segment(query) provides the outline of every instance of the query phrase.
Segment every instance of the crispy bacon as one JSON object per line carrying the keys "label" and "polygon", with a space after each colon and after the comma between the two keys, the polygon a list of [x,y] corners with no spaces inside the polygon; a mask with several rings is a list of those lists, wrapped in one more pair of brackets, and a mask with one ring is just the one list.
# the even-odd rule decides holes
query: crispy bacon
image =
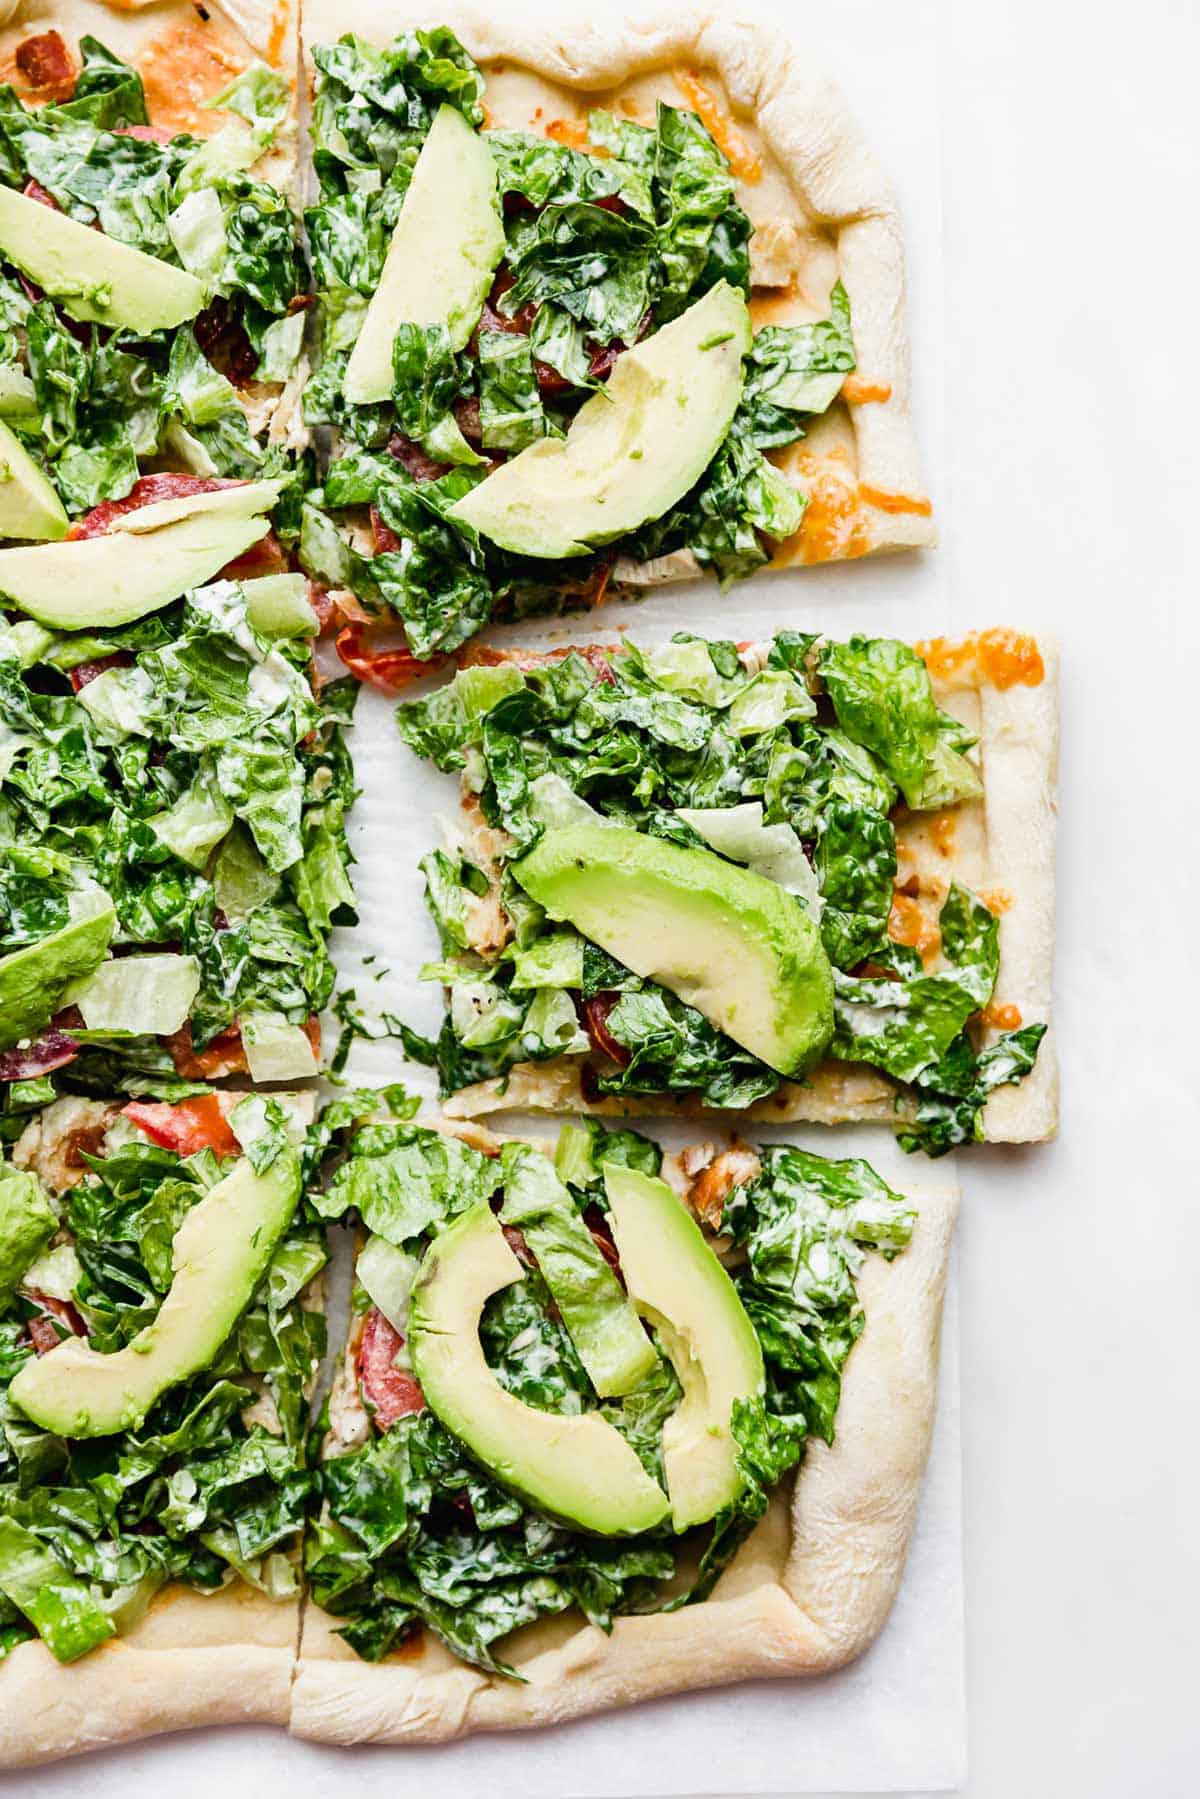
{"label": "crispy bacon", "polygon": [[200,349],[211,364],[237,387],[246,387],[253,378],[259,359],[243,327],[223,297],[217,295],[193,322],[193,332]]}
{"label": "crispy bacon", "polygon": [[132,666],[134,659],[131,653],[124,651],[116,651],[109,655],[92,660],[79,663],[70,669],[68,677],[74,692],[78,692],[101,674],[115,668]]}
{"label": "crispy bacon", "polygon": [[30,178],[26,183],[22,191],[24,196],[55,211],[62,211],[60,204],[54,196],[35,179]]}
{"label": "crispy bacon", "polygon": [[40,1356],[56,1348],[63,1339],[51,1320],[51,1315],[62,1323],[71,1334],[80,1337],[87,1336],[86,1326],[76,1308],[69,1302],[60,1300],[31,1289],[28,1296],[44,1309],[46,1316],[30,1318],[26,1326],[36,1353]]}
{"label": "crispy bacon", "polygon": [[392,553],[400,548],[401,539],[383,520],[376,507],[372,505],[370,509],[370,520],[374,543],[375,554]]}
{"label": "crispy bacon", "polygon": [[532,1268],[536,1266],[536,1260],[521,1229],[510,1225],[502,1225],[502,1232],[509,1247],[523,1267]]}
{"label": "crispy bacon", "polygon": [[32,88],[42,91],[53,91],[53,97],[66,99],[73,90],[76,78],[75,66],[63,38],[57,30],[51,30],[25,40],[17,46],[15,53],[16,66]]}
{"label": "crispy bacon", "polygon": [[208,492],[247,483],[228,479],[206,478],[173,473],[161,473],[141,477],[123,498],[102,503],[74,522],[68,533],[69,540],[85,539],[107,534],[116,518],[161,501]]}
{"label": "crispy bacon", "polygon": [[407,646],[388,648],[373,648],[366,640],[365,626],[350,622],[337,633],[335,645],[338,656],[355,677],[389,694],[397,693],[412,682],[444,665],[447,658],[439,657],[424,661],[415,657]]}
{"label": "crispy bacon", "polygon": [[73,1062],[79,1054],[79,1045],[53,1022],[37,1038],[24,1048],[12,1048],[0,1053],[0,1083],[36,1078],[48,1074]]}
{"label": "crispy bacon", "polygon": [[328,589],[322,585],[310,579],[308,587],[308,601],[317,618],[319,635],[323,635],[332,627],[337,617],[337,605]]}
{"label": "crispy bacon", "polygon": [[584,1214],[584,1221],[596,1245],[612,1270],[620,1276],[620,1259],[606,1215],[596,1205],[587,1209]]}
{"label": "crispy bacon", "polygon": [[177,1103],[133,1101],[121,1108],[124,1115],[155,1144],[188,1157],[206,1147],[222,1158],[240,1154],[240,1143],[227,1122],[216,1094],[192,1096]]}
{"label": "crispy bacon", "polygon": [[468,442],[477,447],[482,443],[482,424],[479,397],[469,396],[456,401],[453,408],[453,414],[461,432]]}
{"label": "crispy bacon", "polygon": [[607,991],[576,1002],[577,1011],[581,1013],[581,1021],[595,1049],[604,1054],[622,1068],[628,1066],[631,1056],[629,1049],[615,1038],[607,1029],[607,1020],[621,998],[620,992]]}
{"label": "crispy bacon", "polygon": [[240,555],[227,564],[220,572],[221,578],[239,581],[286,573],[289,569],[289,559],[273,530],[268,532]]}
{"label": "crispy bacon", "polygon": [[402,433],[395,433],[387,445],[387,452],[417,481],[429,481],[437,479],[446,473],[450,465],[436,461],[429,457],[418,442]]}
{"label": "crispy bacon", "polygon": [[373,1307],[368,1316],[358,1352],[358,1376],[364,1397],[372,1408],[376,1427],[384,1431],[399,1418],[423,1410],[426,1403],[420,1385],[413,1375],[395,1367],[395,1359],[405,1341],[379,1309]]}
{"label": "crispy bacon", "polygon": [[190,1021],[186,1022],[180,1030],[163,1039],[179,1076],[189,1080],[211,1080],[246,1072],[248,1067],[238,1024],[236,1020],[213,1038],[204,1050],[198,1052],[193,1049]]}
{"label": "crispy bacon", "polygon": [[733,1189],[756,1179],[761,1172],[761,1163],[757,1154],[746,1145],[735,1144],[730,1148],[718,1154],[697,1173],[689,1188],[688,1199],[693,1211],[714,1230],[719,1228],[726,1200]]}

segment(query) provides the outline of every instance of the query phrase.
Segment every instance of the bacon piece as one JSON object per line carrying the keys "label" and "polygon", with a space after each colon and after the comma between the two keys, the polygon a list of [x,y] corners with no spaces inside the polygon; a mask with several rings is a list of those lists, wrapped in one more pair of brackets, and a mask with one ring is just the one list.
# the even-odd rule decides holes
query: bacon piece
{"label": "bacon piece", "polygon": [[629,1049],[615,1038],[607,1029],[607,1020],[621,998],[620,992],[608,991],[576,1002],[577,1012],[581,1012],[582,1023],[595,1049],[606,1055],[620,1067],[627,1067],[632,1059]]}
{"label": "bacon piece", "polygon": [[688,1200],[693,1211],[712,1229],[719,1229],[726,1199],[735,1187],[747,1184],[761,1174],[761,1163],[757,1154],[747,1146],[736,1144],[714,1157],[694,1178],[689,1189]]}
{"label": "bacon piece", "polygon": [[116,518],[158,502],[248,484],[243,481],[200,477],[171,473],[161,473],[141,477],[122,499],[103,502],[73,523],[68,533],[68,539],[75,541],[107,534]]}
{"label": "bacon piece", "polygon": [[12,1048],[0,1053],[0,1083],[37,1078],[66,1066],[78,1057],[79,1045],[53,1022],[40,1035],[25,1048]]}
{"label": "bacon piece", "polygon": [[228,1124],[215,1093],[187,1098],[177,1103],[133,1101],[122,1107],[123,1114],[154,1143],[188,1157],[206,1147],[222,1158],[240,1154],[240,1143]]}
{"label": "bacon piece", "polygon": [[274,532],[269,530],[263,537],[222,568],[219,578],[239,581],[287,573],[290,569],[287,555]]}
{"label": "bacon piece", "polygon": [[338,656],[355,677],[389,694],[397,693],[412,682],[444,665],[448,658],[441,656],[424,661],[415,657],[407,646],[389,648],[374,648],[365,642],[365,628],[356,622],[343,626],[336,636],[335,645]]}
{"label": "bacon piece", "polygon": [[384,1431],[399,1418],[423,1410],[426,1402],[419,1383],[411,1373],[395,1367],[395,1359],[405,1341],[378,1308],[373,1307],[368,1316],[358,1352],[358,1375],[364,1398],[372,1408],[376,1427]]}
{"label": "bacon piece", "polygon": [[[30,1289],[27,1295],[47,1313],[59,1320],[71,1334],[80,1337],[87,1336],[86,1327],[79,1313],[72,1304]],[[56,1348],[63,1339],[48,1316],[31,1318],[26,1325],[35,1352],[40,1356]]]}
{"label": "bacon piece", "polygon": [[23,195],[55,211],[61,212],[62,208],[56,198],[35,179],[30,177],[22,191]]}
{"label": "bacon piece", "polygon": [[480,402],[477,396],[469,396],[454,402],[453,413],[462,435],[477,448],[482,442],[482,427]]}
{"label": "bacon piece", "polygon": [[375,554],[392,553],[400,548],[401,539],[383,520],[377,508],[373,504],[370,508],[370,520],[374,542]]}
{"label": "bacon piece", "polygon": [[68,677],[74,692],[78,692],[101,674],[115,668],[132,666],[134,661],[133,655],[125,651],[116,651],[109,655],[89,661],[85,661],[77,664],[69,670]]}
{"label": "bacon piece", "polygon": [[140,124],[114,127],[112,132],[116,135],[126,135],[138,140],[166,144],[171,142],[175,134],[167,127]]}
{"label": "bacon piece", "polygon": [[193,321],[193,333],[200,348],[211,364],[237,387],[244,388],[253,380],[259,359],[244,328],[223,297],[217,296]]}
{"label": "bacon piece", "polygon": [[435,480],[446,473],[450,465],[436,461],[429,457],[418,442],[402,433],[395,433],[387,445],[387,451],[418,482]]}
{"label": "bacon piece", "polygon": [[536,1260],[521,1229],[510,1225],[502,1225],[502,1232],[509,1247],[523,1267],[528,1268],[536,1267]]}
{"label": "bacon piece", "polygon": [[308,587],[308,601],[316,616],[318,623],[318,635],[324,635],[336,622],[338,614],[337,604],[327,588],[310,579]]}
{"label": "bacon piece", "polygon": [[181,1078],[192,1080],[211,1080],[248,1071],[239,1025],[236,1020],[213,1038],[204,1050],[197,1052],[193,1048],[190,1021],[186,1022],[180,1030],[162,1039]]}
{"label": "bacon piece", "polygon": [[591,1206],[584,1212],[584,1221],[593,1239],[610,1268],[619,1275],[621,1273],[619,1256],[606,1215],[598,1206]]}
{"label": "bacon piece", "polygon": [[51,30],[25,40],[17,46],[15,53],[16,66],[32,88],[45,92],[53,90],[53,98],[67,98],[74,88],[76,77],[76,69],[63,38],[57,30]]}
{"label": "bacon piece", "polygon": [[598,646],[586,646],[580,654],[595,674],[599,684],[616,684],[616,675],[604,650]]}

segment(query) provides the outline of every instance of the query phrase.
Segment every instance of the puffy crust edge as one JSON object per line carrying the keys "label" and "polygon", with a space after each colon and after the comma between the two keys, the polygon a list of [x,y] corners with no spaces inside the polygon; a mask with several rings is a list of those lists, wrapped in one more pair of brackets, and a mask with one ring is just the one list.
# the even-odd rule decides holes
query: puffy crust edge
{"label": "puffy crust edge", "polygon": [[290,1731],[306,1739],[337,1744],[439,1742],[486,1729],[519,1729],[556,1723],[663,1695],[753,1678],[824,1674],[863,1652],[881,1631],[898,1589],[918,1502],[934,1419],[941,1307],[958,1199],[956,1187],[912,1190],[920,1212],[910,1247],[892,1264],[870,1257],[859,1279],[868,1324],[846,1367],[835,1444],[810,1446],[790,1503],[790,1547],[782,1569],[746,1589],[739,1555],[709,1601],[677,1613],[619,1618],[610,1637],[587,1625],[520,1663],[524,1686],[459,1665],[430,1673],[402,1655],[375,1666],[322,1653],[332,1623],[312,1605],[306,1611],[292,1699]]}
{"label": "puffy crust edge", "polygon": [[[888,493],[911,494],[922,492],[919,455],[912,421],[911,362],[907,322],[903,240],[894,192],[838,86],[810,68],[803,52],[787,33],[712,5],[688,11],[644,11],[600,24],[578,13],[536,16],[454,0],[435,6],[395,0],[309,0],[301,25],[306,48],[353,31],[380,44],[402,29],[435,21],[452,26],[479,63],[513,61],[570,90],[605,90],[631,78],[685,61],[717,73],[736,115],[753,120],[808,214],[836,233],[839,272],[850,297],[859,364],[892,390],[888,402],[846,405],[856,440],[859,484]],[[868,548],[872,551],[930,546],[938,535],[931,517],[891,512],[863,503]],[[653,586],[690,577],[696,568],[661,559],[653,565],[623,567],[621,576],[636,586]]]}
{"label": "puffy crust edge", "polygon": [[180,1586],[165,1588],[133,1631],[108,1643],[73,1665],[60,1665],[39,1640],[20,1644],[0,1666],[0,1770],[31,1766],[172,1731],[200,1726],[242,1723],[287,1724],[299,1620],[298,1601],[276,1603],[248,1588],[235,1588],[207,1597]]}

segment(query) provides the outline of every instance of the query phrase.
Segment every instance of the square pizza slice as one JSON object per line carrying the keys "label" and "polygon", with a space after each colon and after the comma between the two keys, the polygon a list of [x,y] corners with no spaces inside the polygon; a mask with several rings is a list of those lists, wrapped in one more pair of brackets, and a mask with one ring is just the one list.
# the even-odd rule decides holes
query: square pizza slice
{"label": "square pizza slice", "polygon": [[706,1142],[668,1156],[646,1137],[589,1121],[563,1128],[556,1145],[495,1138],[480,1126],[429,1128],[396,1116],[357,1129],[316,1205],[330,1216],[357,1215],[367,1232],[358,1257],[351,1327],[329,1408],[320,1504],[305,1556],[311,1586],[292,1701],[292,1732],[324,1742],[417,1742],[556,1722],[663,1694],[755,1677],[825,1673],[858,1655],[879,1632],[899,1584],[926,1459],[935,1400],[938,1324],[957,1195],[952,1185],[897,1194],[863,1161],[831,1160],[791,1145]]}
{"label": "square pizza slice", "polygon": [[[509,10],[314,0],[303,22],[320,195],[307,214],[321,325],[321,364],[304,397],[308,422],[334,429],[338,440],[306,537],[314,569],[351,607],[347,643],[372,679],[397,686],[497,617],[594,603],[613,587],[637,589],[709,573],[726,585],[765,566],[789,568],[933,542],[932,507],[922,485],[912,419],[901,234],[895,198],[843,97],[786,37],[757,23],[686,12],[547,32]],[[403,629],[403,646],[371,650],[370,617]]]}
{"label": "square pizza slice", "polygon": [[437,1044],[427,1046],[452,1116],[475,1116],[505,1108],[609,1114],[738,1111],[761,1121],[889,1122],[905,1146],[938,1154],[961,1142],[1040,1140],[1054,1133],[1058,1097],[1050,1023],[1057,664],[1052,646],[1004,629],[912,647],[894,640],[781,631],[769,642],[738,645],[680,634],[669,643],[531,651],[476,646],[453,681],[399,708],[400,733],[413,750],[461,777],[463,809],[451,841],[421,863],[442,953],[422,971],[446,990],[446,1016]]}
{"label": "square pizza slice", "polygon": [[322,1271],[328,1256],[323,1231],[300,1215],[302,1141],[312,1105],[309,1096],[283,1093],[267,1100],[200,1089],[179,1103],[61,1098],[30,1122],[0,1172],[0,1767],[23,1766],[168,1730],[218,1722],[286,1722],[299,1619],[301,1532],[314,1481],[307,1462],[308,1399],[324,1347]]}
{"label": "square pizza slice", "polygon": [[[45,1104],[49,1078],[85,1093],[129,1077],[202,1080],[243,1072],[266,1081],[301,1079],[318,1071],[319,1015],[333,985],[330,927],[354,919],[344,818],[354,790],[344,733],[358,689],[349,677],[324,685],[314,674],[313,634],[320,628],[306,577],[289,569],[293,483],[196,484],[202,491],[157,501],[148,491],[177,477],[146,477],[124,501],[105,503],[95,536],[0,553],[0,583],[26,611],[0,629],[0,1087],[18,1107]],[[269,540],[279,573],[257,574],[254,553]]]}
{"label": "square pizza slice", "polygon": [[0,50],[6,84],[0,132],[0,448],[7,475],[0,492],[0,538],[46,541],[63,538],[98,506],[125,499],[144,476],[168,472],[206,481],[270,477],[304,441],[296,407],[306,371],[303,349],[307,302],[297,223],[297,6],[198,8],[181,0],[130,8],[76,0],[59,29],[22,4],[6,8]]}

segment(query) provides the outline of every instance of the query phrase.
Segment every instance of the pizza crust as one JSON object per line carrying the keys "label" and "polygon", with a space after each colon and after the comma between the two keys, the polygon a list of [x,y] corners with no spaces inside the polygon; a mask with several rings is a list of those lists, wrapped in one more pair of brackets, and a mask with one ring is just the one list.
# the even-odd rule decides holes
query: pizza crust
{"label": "pizza crust", "polygon": [[[417,6],[403,0],[311,0],[304,13],[303,36],[311,79],[311,47],[353,32],[380,46],[402,29],[441,22],[452,27],[484,70],[489,125],[539,131],[553,118],[582,119],[590,105],[627,107],[649,119],[657,97],[688,106],[674,77],[697,70],[762,166],[760,177],[738,179],[738,197],[762,237],[751,258],[755,323],[793,323],[827,316],[829,290],[839,277],[849,293],[861,391],[875,395],[858,403],[842,398],[808,427],[808,436],[776,457],[810,501],[801,531],[778,547],[771,566],[788,567],[934,543],[936,534],[922,482],[912,416],[903,244],[895,196],[838,87],[812,69],[797,41],[761,23],[708,6],[608,20],[562,11],[536,18],[511,8],[482,8],[460,0]],[[641,564],[619,558],[613,578],[642,588],[696,576],[697,564],[688,554]]]}
{"label": "pizza crust", "polygon": [[240,1582],[209,1597],[177,1584],[162,1591],[136,1626],[72,1665],[60,1665],[38,1639],[21,1644],[0,1665],[0,1769],[24,1767],[179,1729],[234,1723],[286,1723],[299,1623],[299,1601],[275,1602]]}
{"label": "pizza crust", "polygon": [[940,1313],[958,1197],[956,1187],[910,1191],[920,1213],[909,1247],[891,1264],[869,1256],[858,1281],[868,1323],[847,1364],[834,1446],[811,1444],[791,1493],[778,1496],[707,1601],[676,1613],[618,1618],[610,1635],[566,1617],[543,1622],[515,1634],[505,1653],[526,1678],[523,1685],[464,1666],[425,1633],[415,1654],[405,1647],[380,1664],[365,1664],[334,1634],[337,1622],[309,1603],[305,1612],[291,1710],[292,1734],[321,1742],[436,1742],[486,1729],[516,1729],[551,1724],[666,1694],[755,1678],[828,1673],[859,1655],[880,1632],[897,1591],[914,1520],[934,1417]]}
{"label": "pizza crust", "polygon": [[[947,659],[961,665],[950,679],[932,678],[937,702],[976,732],[985,796],[941,814],[911,816],[897,828],[900,875],[918,875],[931,913],[937,911],[952,878],[991,898],[1000,911],[1000,966],[993,1007],[1017,1009],[1019,1023],[1051,1022],[1055,892],[1055,833],[1058,732],[1058,652],[1051,639],[1033,640],[1044,669],[1037,685],[996,686],[967,652],[971,640],[945,647]],[[464,1088],[444,1102],[449,1118],[477,1118],[508,1111],[697,1118],[716,1115],[694,1096],[661,1095],[584,1097],[581,1059],[566,1057],[517,1065],[504,1076]],[[913,1106],[891,1081],[868,1066],[829,1059],[810,1072],[804,1085],[789,1082],[736,1116],[758,1123],[878,1123],[894,1128],[912,1115]],[[1034,1070],[1018,1086],[996,1089],[983,1110],[984,1131],[987,1142],[1045,1141],[1054,1136],[1058,1121],[1058,1075],[1054,1028],[1044,1038]],[[488,660],[537,661],[539,654],[488,648]],[[749,667],[761,665],[763,646],[751,645],[742,653]],[[471,830],[479,830],[477,808],[466,815]],[[989,1027],[984,1042],[1000,1033]],[[486,869],[491,857],[475,857]]]}

